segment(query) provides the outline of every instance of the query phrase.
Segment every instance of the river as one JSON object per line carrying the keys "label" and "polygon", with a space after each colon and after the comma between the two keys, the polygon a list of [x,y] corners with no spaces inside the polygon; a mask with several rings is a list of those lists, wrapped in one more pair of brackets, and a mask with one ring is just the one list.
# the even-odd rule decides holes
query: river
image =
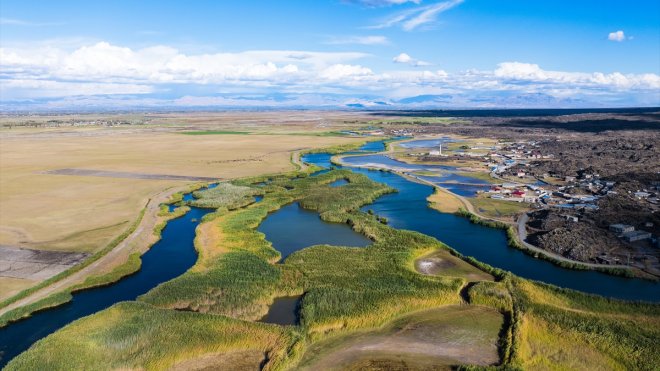
{"label": "river", "polygon": [[[660,283],[652,281],[615,276],[594,271],[566,269],[547,261],[535,258],[517,249],[509,247],[504,231],[474,224],[465,218],[451,214],[442,213],[428,207],[427,197],[433,193],[433,187],[409,180],[395,173],[371,170],[355,166],[365,166],[374,160],[373,155],[345,158],[344,163],[354,172],[364,174],[374,181],[384,183],[398,190],[399,192],[382,196],[373,203],[362,208],[365,211],[370,209],[380,216],[386,217],[391,227],[417,231],[434,237],[467,256],[471,256],[489,265],[509,271],[519,276],[585,292],[616,298],[629,300],[660,301]],[[325,153],[304,155],[302,161],[329,169],[332,155]],[[379,148],[381,146],[370,144],[370,148]]]}
{"label": "river", "polygon": [[[203,216],[215,210],[193,208],[183,216],[169,221],[162,232],[162,238],[143,255],[141,268],[135,273],[109,285],[81,291],[73,294],[73,299],[69,302],[59,306],[35,313],[29,317],[10,324],[0,329],[0,368],[5,366],[11,359],[27,349],[34,343],[75,320],[107,308],[120,301],[134,300],[151,289],[184,273],[197,261],[197,255],[193,244],[196,228]],[[192,194],[186,194],[183,199],[188,200],[192,199]]]}

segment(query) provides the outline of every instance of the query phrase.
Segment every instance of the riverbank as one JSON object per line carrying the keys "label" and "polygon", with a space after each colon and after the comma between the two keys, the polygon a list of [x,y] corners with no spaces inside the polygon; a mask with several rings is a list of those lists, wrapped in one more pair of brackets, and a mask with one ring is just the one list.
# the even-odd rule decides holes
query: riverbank
{"label": "riverbank", "polygon": [[[555,358],[562,334],[571,338],[571,347],[583,350],[571,355],[571,359],[557,358],[555,365],[566,368],[574,362],[600,367],[610,366],[612,362],[625,368],[646,369],[657,360],[651,340],[657,336],[658,306],[617,301],[529,281],[469,258],[470,264],[450,255],[463,256],[434,239],[419,233],[388,227],[359,208],[374,208],[374,200],[385,200],[399,194],[386,192],[387,187],[349,170],[337,170],[313,176],[274,177],[261,188],[266,192],[262,200],[243,209],[225,210],[209,215],[204,222],[216,226],[218,232],[212,242],[204,241],[204,249],[218,254],[199,254],[199,268],[153,290],[136,302],[123,303],[79,321],[52,335],[10,364],[8,370],[39,366],[47,360],[51,366],[70,369],[101,362],[110,367],[163,369],[179,365],[201,364],[206,360],[212,364],[233,365],[239,352],[250,352],[249,361],[266,369],[280,370],[315,363],[314,356],[345,354],[344,350],[356,355],[356,359],[341,357],[351,365],[392,361],[368,350],[362,352],[350,342],[365,331],[364,344],[393,339],[403,345],[387,352],[399,355],[408,362],[423,361],[406,350],[406,346],[422,347],[437,344],[428,356],[441,357],[452,353],[448,344],[458,341],[456,335],[443,330],[447,337],[411,341],[437,327],[460,325],[458,319],[443,315],[455,308],[468,311],[488,307],[493,319],[499,316],[503,319],[486,323],[473,322],[460,339],[483,340],[490,352],[497,349],[496,361],[491,352],[487,361],[456,357],[450,364],[500,364],[506,367],[530,367],[538,361],[537,350],[542,348],[545,356]],[[282,264],[274,264],[279,254],[256,228],[272,212],[296,199],[326,221],[348,223],[353,229],[374,239],[374,245],[359,248],[318,245],[297,251]],[[411,268],[418,257],[430,249],[446,254],[439,257],[463,264],[465,269],[481,274],[477,267],[495,276],[498,282],[480,282],[469,286],[453,266],[443,270],[441,263],[432,274],[421,274]],[[279,326],[254,322],[274,298],[285,294],[302,295],[299,326]],[[389,332],[379,333],[379,329],[397,328],[406,323],[415,323],[413,332],[403,332],[395,340]],[[416,317],[415,313],[424,308],[435,310],[433,318]],[[326,341],[336,344],[321,355],[314,350]],[[349,180],[345,186],[333,187],[327,185],[341,178]],[[487,328],[498,329],[496,337],[482,335]],[[99,341],[117,346],[101,349],[93,346]],[[589,325],[576,331],[575,320]]]}
{"label": "riverbank", "polygon": [[[117,237],[115,241],[83,263],[31,289],[25,291],[5,301],[0,309],[0,325],[5,324],[9,321],[26,316],[35,311],[62,304],[70,300],[72,292],[102,284],[113,282],[134,271],[121,266],[128,264],[135,269],[135,261],[130,259],[131,254],[137,254],[141,255],[157,242],[160,236],[154,233],[147,233],[147,231],[155,231],[162,227],[173,216],[161,213],[161,204],[176,201],[176,195],[192,189],[189,185],[184,187],[171,188],[160,192],[151,197],[135,222],[125,233]],[[191,187],[200,188],[201,184]],[[101,281],[98,277],[105,277]]]}
{"label": "riverbank", "polygon": [[[338,166],[346,166],[356,168],[376,169],[382,171],[390,171],[413,181],[432,186],[437,191],[428,198],[443,202],[430,205],[442,212],[459,212],[455,209],[459,201],[462,209],[475,216],[485,225],[492,225],[507,231],[510,246],[518,249],[536,258],[544,259],[564,268],[575,269],[588,269],[620,276],[654,280],[658,279],[637,269],[627,266],[615,266],[603,264],[588,263],[572,260],[530,245],[519,237],[521,225],[503,218],[496,218],[480,214],[469,200],[435,183],[404,171],[383,166],[368,163],[363,165],[352,163],[347,163],[342,159],[350,157],[354,158],[360,156],[359,153],[332,157],[332,163]],[[386,151],[376,154],[390,154],[393,149],[392,144],[388,144]],[[406,142],[413,142],[414,140],[406,140]],[[516,232],[511,228],[517,228]]]}

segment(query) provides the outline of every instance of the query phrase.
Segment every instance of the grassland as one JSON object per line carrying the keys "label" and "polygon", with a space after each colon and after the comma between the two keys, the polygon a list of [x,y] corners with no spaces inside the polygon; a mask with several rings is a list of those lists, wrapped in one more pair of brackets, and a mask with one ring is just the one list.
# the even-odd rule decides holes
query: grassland
{"label": "grassland", "polygon": [[520,307],[518,347],[511,362],[526,368],[544,369],[569,368],[653,370],[660,362],[656,341],[660,332],[660,309],[659,305],[627,303],[529,282],[516,278],[511,284],[515,307]]}
{"label": "grassland", "polygon": [[493,199],[480,196],[469,198],[467,199],[481,215],[493,218],[510,218],[530,209],[530,204],[521,202],[507,201]]}
{"label": "grassland", "polygon": [[240,131],[220,130],[208,130],[204,131],[190,131],[182,132],[182,134],[189,135],[247,135],[251,133],[249,132]]}
{"label": "grassland", "polygon": [[[233,359],[232,363],[222,365],[228,369],[236,369],[235,365],[258,367],[267,360],[270,365],[276,366],[286,355],[286,351],[297,338],[294,330],[265,324],[244,322],[221,316],[200,315],[195,313],[158,309],[140,302],[124,302],[116,305],[103,312],[103,316],[89,316],[78,321],[39,343],[33,349],[34,357],[18,357],[7,369],[42,369],[45,364],[51,370],[92,369],[166,369],[207,354],[222,354],[226,356],[236,351],[247,355],[247,359]],[[54,348],[62,349],[66,353],[72,352],[70,357],[46,352]],[[139,328],[150,329],[147,331],[135,331]],[[87,335],[79,336],[80,330]]]}
{"label": "grassland", "polygon": [[482,171],[481,172],[477,171],[471,171],[469,172],[457,172],[457,175],[468,177],[476,179],[481,180],[487,183],[497,183],[500,182],[496,179],[492,178],[488,172]]}
{"label": "grassland", "polygon": [[497,347],[498,336],[503,320],[502,315],[497,311],[489,308],[474,306],[446,306],[404,316],[376,330],[359,331],[321,341],[311,346],[297,367],[302,370],[368,369],[375,368],[380,365],[386,369],[438,369],[468,363],[485,366],[497,363],[499,359]]}
{"label": "grassland", "polygon": [[[379,222],[376,217],[358,211],[359,207],[392,190],[363,176],[343,170],[312,177],[293,178],[275,177],[262,188],[265,193],[263,200],[239,209],[221,207],[201,225],[218,225],[217,233],[212,238],[195,240],[200,254],[199,262],[190,271],[178,278],[160,286],[140,298],[148,307],[126,307],[127,311],[158,307],[164,310],[184,309],[193,315],[253,320],[261,317],[274,297],[304,293],[301,316],[302,339],[296,346],[302,348],[310,341],[315,341],[337,333],[378,327],[411,311],[462,302],[458,292],[465,284],[464,273],[480,274],[478,269],[458,259],[461,269],[430,276],[420,275],[412,268],[414,260],[419,254],[434,250],[449,259],[453,258],[447,248],[432,238],[413,232],[394,230]],[[325,221],[347,223],[374,240],[368,248],[348,248],[332,246],[318,246],[302,250],[290,256],[284,264],[271,264],[279,259],[279,255],[255,228],[266,215],[293,200],[298,200],[303,207],[316,210]],[[115,364],[122,356],[122,349],[112,350],[105,349],[109,364]],[[91,340],[83,341],[88,335],[80,333],[79,346],[95,355]],[[350,184],[334,188],[326,185],[339,178],[347,178]],[[137,323],[132,329],[142,334],[152,332],[149,322],[143,327]],[[53,340],[34,352],[50,352],[59,343]],[[116,308],[93,315],[95,325],[106,322],[101,319]],[[19,356],[14,364],[37,362],[33,359],[21,361],[22,357],[31,358],[31,351]],[[76,333],[87,326],[77,325],[80,321],[67,327]],[[172,351],[171,357],[190,357],[184,352]],[[220,196],[217,201],[233,205],[236,200],[229,200]],[[136,357],[143,366],[149,367],[147,358]],[[244,187],[250,181],[241,181],[233,186]],[[102,335],[105,343],[110,335]],[[269,360],[269,367],[277,364]],[[210,189],[208,198],[215,193]],[[298,358],[292,355],[291,363]],[[148,347],[139,351],[149,352]]]}
{"label": "grassland", "polygon": [[5,277],[0,277],[0,298],[6,298],[18,293],[23,290],[24,290],[37,283],[33,280],[23,279],[19,278]]}
{"label": "grassland", "polygon": [[441,212],[448,213],[454,213],[458,211],[464,207],[463,203],[452,193],[442,189],[435,187],[434,193],[427,198],[431,207]]}
{"label": "grassland", "polygon": [[[291,153],[317,146],[356,142],[353,138],[310,136],[301,142],[300,136],[280,135],[276,130],[268,135],[200,135],[182,136],[178,133],[181,128],[216,130],[217,126],[206,122],[192,126],[162,123],[157,126],[99,127],[22,128],[4,129],[0,130],[0,206],[0,244],[27,248],[66,251],[97,252],[126,230],[149,199],[168,188],[185,186],[191,181],[56,175],[43,173],[47,171],[69,168],[127,172],[138,174],[162,174],[213,177],[231,179],[271,172],[285,172],[293,168],[290,162]],[[21,290],[32,286],[39,281],[0,278],[0,301]],[[298,130],[311,125],[308,121],[294,126]]]}
{"label": "grassland", "polygon": [[[223,364],[227,369],[236,368],[241,357],[246,359],[241,368],[261,364],[267,369],[321,368],[343,361],[351,368],[419,367],[466,364],[485,366],[497,362],[502,369],[529,368],[571,369],[576,368],[653,370],[660,362],[655,341],[660,335],[660,306],[611,300],[524,280],[459,254],[435,239],[418,233],[390,228],[372,215],[358,211],[360,207],[393,190],[347,170],[336,170],[313,177],[302,172],[232,181],[230,197],[216,191],[198,195],[219,210],[206,216],[194,244],[200,253],[197,264],[185,274],[154,289],[135,302],[123,303],[75,322],[42,341],[10,363],[8,369],[38,368],[46,364],[52,369],[78,369],[101,365],[105,367],[158,369]],[[324,221],[346,223],[375,242],[364,248],[318,245],[295,252],[282,264],[274,264],[281,256],[255,227],[270,213],[296,200],[305,208],[317,211]],[[261,317],[274,297],[303,294],[300,326],[288,327],[248,322]],[[451,262],[451,266],[439,264],[433,272],[421,272],[415,262],[430,258]],[[327,185],[342,177],[350,183],[334,188]],[[264,194],[262,202],[250,202],[258,191]]]}

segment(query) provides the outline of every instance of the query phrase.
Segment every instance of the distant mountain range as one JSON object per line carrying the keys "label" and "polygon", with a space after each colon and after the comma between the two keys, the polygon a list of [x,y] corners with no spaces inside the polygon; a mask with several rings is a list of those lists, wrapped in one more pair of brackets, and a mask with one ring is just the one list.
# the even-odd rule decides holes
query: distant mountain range
{"label": "distant mountain range", "polygon": [[502,95],[501,91],[496,93],[485,91],[481,94],[468,97],[458,94],[419,95],[394,99],[367,95],[352,96],[343,94],[307,93],[303,94],[287,93],[247,94],[222,94],[198,96],[192,95],[177,97],[150,95],[104,95],[8,101],[0,100],[0,112],[5,113],[40,112],[55,112],[130,111],[215,110],[240,109],[352,109],[400,110],[411,109],[417,110],[458,109],[526,109],[551,108],[598,108],[639,106],[631,102],[612,100],[595,101],[583,99],[579,97],[559,98],[543,93]]}

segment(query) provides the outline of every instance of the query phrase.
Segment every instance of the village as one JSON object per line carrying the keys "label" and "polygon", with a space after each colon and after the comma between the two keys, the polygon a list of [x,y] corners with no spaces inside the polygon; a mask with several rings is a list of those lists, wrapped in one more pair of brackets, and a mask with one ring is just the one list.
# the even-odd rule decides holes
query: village
{"label": "village", "polygon": [[470,142],[453,149],[443,148],[442,144],[425,152],[415,152],[407,154],[426,160],[455,161],[459,159],[477,161],[487,170],[493,183],[488,189],[478,191],[478,196],[504,202],[517,202],[529,204],[529,211],[518,216],[519,220],[524,216],[524,222],[519,227],[525,243],[559,254],[573,260],[606,265],[631,265],[656,275],[660,274],[660,238],[652,232],[659,227],[647,219],[622,219],[608,210],[601,214],[601,207],[609,208],[609,201],[625,198],[643,205],[642,209],[652,216],[659,210],[660,183],[652,182],[645,188],[629,189],[628,185],[619,189],[617,181],[602,177],[592,169],[582,169],[570,175],[544,170],[539,164],[559,161],[555,154],[540,149],[541,141],[499,141],[492,143]]}

